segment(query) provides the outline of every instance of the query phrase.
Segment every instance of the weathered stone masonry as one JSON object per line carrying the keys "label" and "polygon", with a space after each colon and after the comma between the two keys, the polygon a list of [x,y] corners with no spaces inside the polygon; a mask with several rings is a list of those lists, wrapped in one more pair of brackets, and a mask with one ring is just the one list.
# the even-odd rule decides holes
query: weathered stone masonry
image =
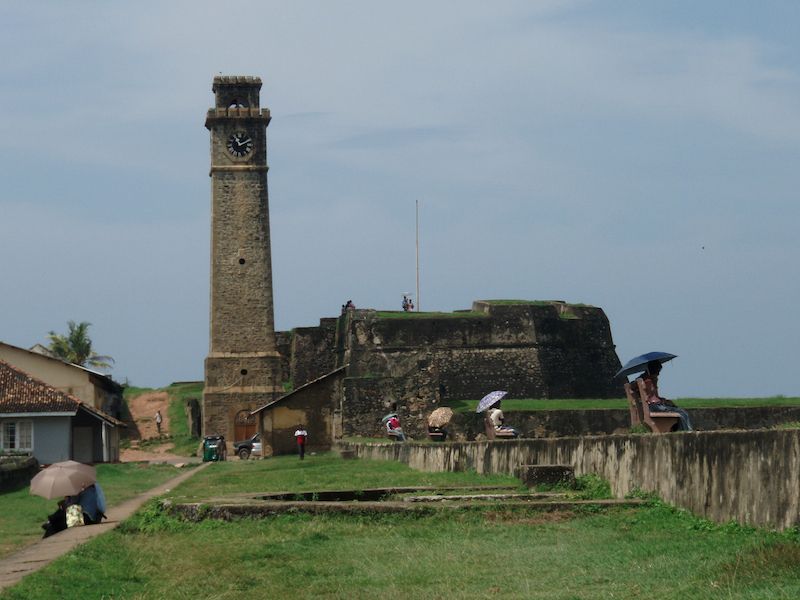
{"label": "weathered stone masonry", "polygon": [[303,403],[334,408],[343,435],[374,435],[380,432],[380,417],[396,405],[408,433],[419,435],[425,431],[425,416],[445,399],[475,399],[494,389],[508,389],[510,397],[544,398],[603,397],[619,395],[611,379],[619,366],[607,319],[601,309],[561,302],[476,301],[471,310],[448,314],[401,313],[397,318],[371,310],[348,310],[339,318],[323,319],[318,327],[300,328],[276,335],[274,325],[267,175],[267,127],[271,119],[269,110],[260,106],[261,79],[254,77],[220,76],[214,78],[215,106],[208,111],[205,124],[211,135],[211,279],[210,346],[205,365],[205,387],[203,399],[203,434],[223,434],[230,442],[254,422],[249,413],[283,395],[284,387],[296,389],[342,367],[334,385],[325,380],[326,390],[303,390]]}
{"label": "weathered stone masonry", "polygon": [[[260,79],[252,77],[219,77],[214,78],[215,107],[207,112],[206,127],[211,131],[211,187],[212,191],[210,349],[205,365],[205,389],[203,399],[203,431],[205,435],[222,434],[230,441],[235,437],[234,420],[277,397],[281,392],[282,367],[274,327],[267,178],[266,129],[270,119],[270,111],[259,107]],[[252,142],[252,150],[238,157],[229,147],[231,135],[243,132]]]}
{"label": "weathered stone masonry", "polygon": [[622,497],[637,489],[656,493],[666,501],[718,522],[733,520],[746,524],[781,529],[800,525],[800,430],[739,431],[680,433],[661,435],[623,435],[487,442],[474,442],[438,444],[403,444],[343,445],[356,451],[360,458],[398,460],[423,471],[448,471],[475,470],[480,473],[514,473],[521,464],[558,464],[574,466],[576,475],[597,474],[608,480],[615,496]]}
{"label": "weathered stone masonry", "polygon": [[396,403],[407,431],[417,436],[425,433],[425,416],[444,399],[475,399],[494,389],[508,390],[511,398],[542,398],[617,397],[621,393],[612,380],[620,365],[612,340],[608,320],[600,308],[556,302],[505,302],[476,301],[471,310],[446,314],[412,314],[382,315],[372,310],[347,311],[336,321],[324,320],[318,328],[295,329],[291,357],[293,384],[298,386],[337,367],[346,366],[342,395],[344,435],[374,435],[380,432],[380,418]]}

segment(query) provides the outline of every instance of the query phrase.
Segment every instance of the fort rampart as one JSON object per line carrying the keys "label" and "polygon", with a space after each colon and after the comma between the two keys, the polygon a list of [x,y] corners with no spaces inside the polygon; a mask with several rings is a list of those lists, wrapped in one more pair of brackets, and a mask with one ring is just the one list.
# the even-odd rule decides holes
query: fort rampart
{"label": "fort rampart", "polygon": [[413,435],[426,431],[425,416],[443,401],[454,399],[476,399],[495,389],[508,390],[508,398],[597,398],[618,397],[622,389],[612,378],[620,366],[612,339],[608,320],[601,308],[558,301],[506,301],[475,301],[470,310],[447,313],[395,313],[370,310],[347,310],[337,319],[323,319],[318,327],[298,328],[293,331],[290,360],[292,384],[296,388],[337,368],[346,367],[340,391],[345,435],[375,435],[379,430],[381,417],[396,406],[406,430]]}
{"label": "fort rampart", "polygon": [[743,524],[779,529],[797,526],[800,518],[800,430],[760,430],[681,433],[662,435],[620,435],[435,444],[344,444],[362,458],[397,460],[422,471],[452,471],[475,470],[480,473],[514,473],[521,464],[558,464],[573,465],[576,475],[594,473],[608,480],[616,497],[622,497],[636,490],[655,493],[665,501],[717,522],[736,521]]}

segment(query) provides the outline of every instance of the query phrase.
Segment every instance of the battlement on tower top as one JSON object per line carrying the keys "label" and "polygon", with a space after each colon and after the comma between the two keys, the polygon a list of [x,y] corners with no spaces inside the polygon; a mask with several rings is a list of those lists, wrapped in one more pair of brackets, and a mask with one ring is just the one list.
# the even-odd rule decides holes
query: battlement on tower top
{"label": "battlement on tower top", "polygon": [[260,77],[254,76],[232,75],[218,75],[213,78],[212,92],[216,92],[216,88],[219,86],[240,85],[248,85],[261,87],[262,81]]}

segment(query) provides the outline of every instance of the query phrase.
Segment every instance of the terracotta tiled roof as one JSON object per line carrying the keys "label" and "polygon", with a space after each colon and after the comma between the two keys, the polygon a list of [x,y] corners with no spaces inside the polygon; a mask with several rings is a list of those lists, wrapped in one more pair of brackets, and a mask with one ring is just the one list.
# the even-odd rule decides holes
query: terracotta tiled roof
{"label": "terracotta tiled roof", "polygon": [[85,404],[75,397],[59,390],[29,375],[23,371],[5,362],[0,359],[0,414],[7,413],[75,413],[79,410],[84,410],[99,418],[103,419],[114,425],[125,425],[116,419],[92,407]]}

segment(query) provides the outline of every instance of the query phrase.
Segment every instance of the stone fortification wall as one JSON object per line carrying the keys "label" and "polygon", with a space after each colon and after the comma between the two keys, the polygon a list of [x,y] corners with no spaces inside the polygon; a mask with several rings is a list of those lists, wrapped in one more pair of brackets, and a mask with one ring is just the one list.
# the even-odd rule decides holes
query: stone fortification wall
{"label": "stone fortification wall", "polygon": [[279,370],[280,376],[278,381],[281,383],[289,382],[291,379],[291,359],[292,353],[291,349],[293,341],[293,331],[286,332],[275,332],[276,346],[279,356]]}
{"label": "stone fortification wall", "polygon": [[476,301],[470,310],[451,313],[382,313],[372,310],[347,310],[337,319],[323,319],[318,327],[294,329],[290,363],[291,378],[295,388],[339,367],[346,366],[342,405],[345,435],[373,435],[381,433],[380,418],[396,405],[405,430],[412,435],[422,435],[426,430],[425,416],[445,399],[476,399],[495,389],[507,390],[510,398],[543,398],[618,397],[622,391],[611,379],[621,365],[615,352],[608,321],[602,310],[596,307],[568,304],[558,301],[539,302],[521,301]]}
{"label": "stone fortification wall", "polygon": [[318,327],[302,327],[293,329],[290,351],[290,376],[286,379],[290,378],[295,389],[328,373],[336,368],[336,355],[335,351],[337,318],[322,318]]}
{"label": "stone fortification wall", "polygon": [[508,390],[510,398],[592,397],[596,398],[620,396],[619,386],[611,380],[621,365],[615,352],[608,321],[602,310],[596,307],[571,305],[560,302],[502,302],[480,301],[473,304],[472,310],[445,314],[382,314],[368,310],[350,311],[342,317],[337,336],[341,364],[349,365],[344,390],[346,411],[353,415],[353,420],[345,419],[345,435],[374,435],[381,432],[378,420],[393,404],[397,405],[405,431],[416,437],[426,432],[425,416],[445,399],[477,399],[493,389]]}
{"label": "stone fortification wall", "polygon": [[718,522],[737,521],[743,524],[782,529],[800,524],[800,430],[762,430],[739,432],[702,432],[661,435],[624,435],[505,441],[432,444],[346,444],[362,458],[398,460],[423,471],[457,471],[473,469],[481,473],[513,473],[520,464],[565,464],[574,466],[576,475],[595,473],[608,480],[615,496],[622,497],[637,489],[656,493],[666,501]]}
{"label": "stone fortification wall", "polygon": [[433,315],[382,317],[373,311],[357,311],[350,320],[346,347],[347,359],[354,374],[379,373],[407,368],[408,356],[415,356],[421,367],[436,366],[440,387],[436,390],[441,399],[475,399],[494,389],[506,389],[511,397],[543,398],[562,397],[617,397],[620,389],[611,379],[621,365],[615,352],[608,321],[602,310],[595,307],[570,305],[558,302],[505,304],[480,301],[473,304],[473,310],[441,316]]}

